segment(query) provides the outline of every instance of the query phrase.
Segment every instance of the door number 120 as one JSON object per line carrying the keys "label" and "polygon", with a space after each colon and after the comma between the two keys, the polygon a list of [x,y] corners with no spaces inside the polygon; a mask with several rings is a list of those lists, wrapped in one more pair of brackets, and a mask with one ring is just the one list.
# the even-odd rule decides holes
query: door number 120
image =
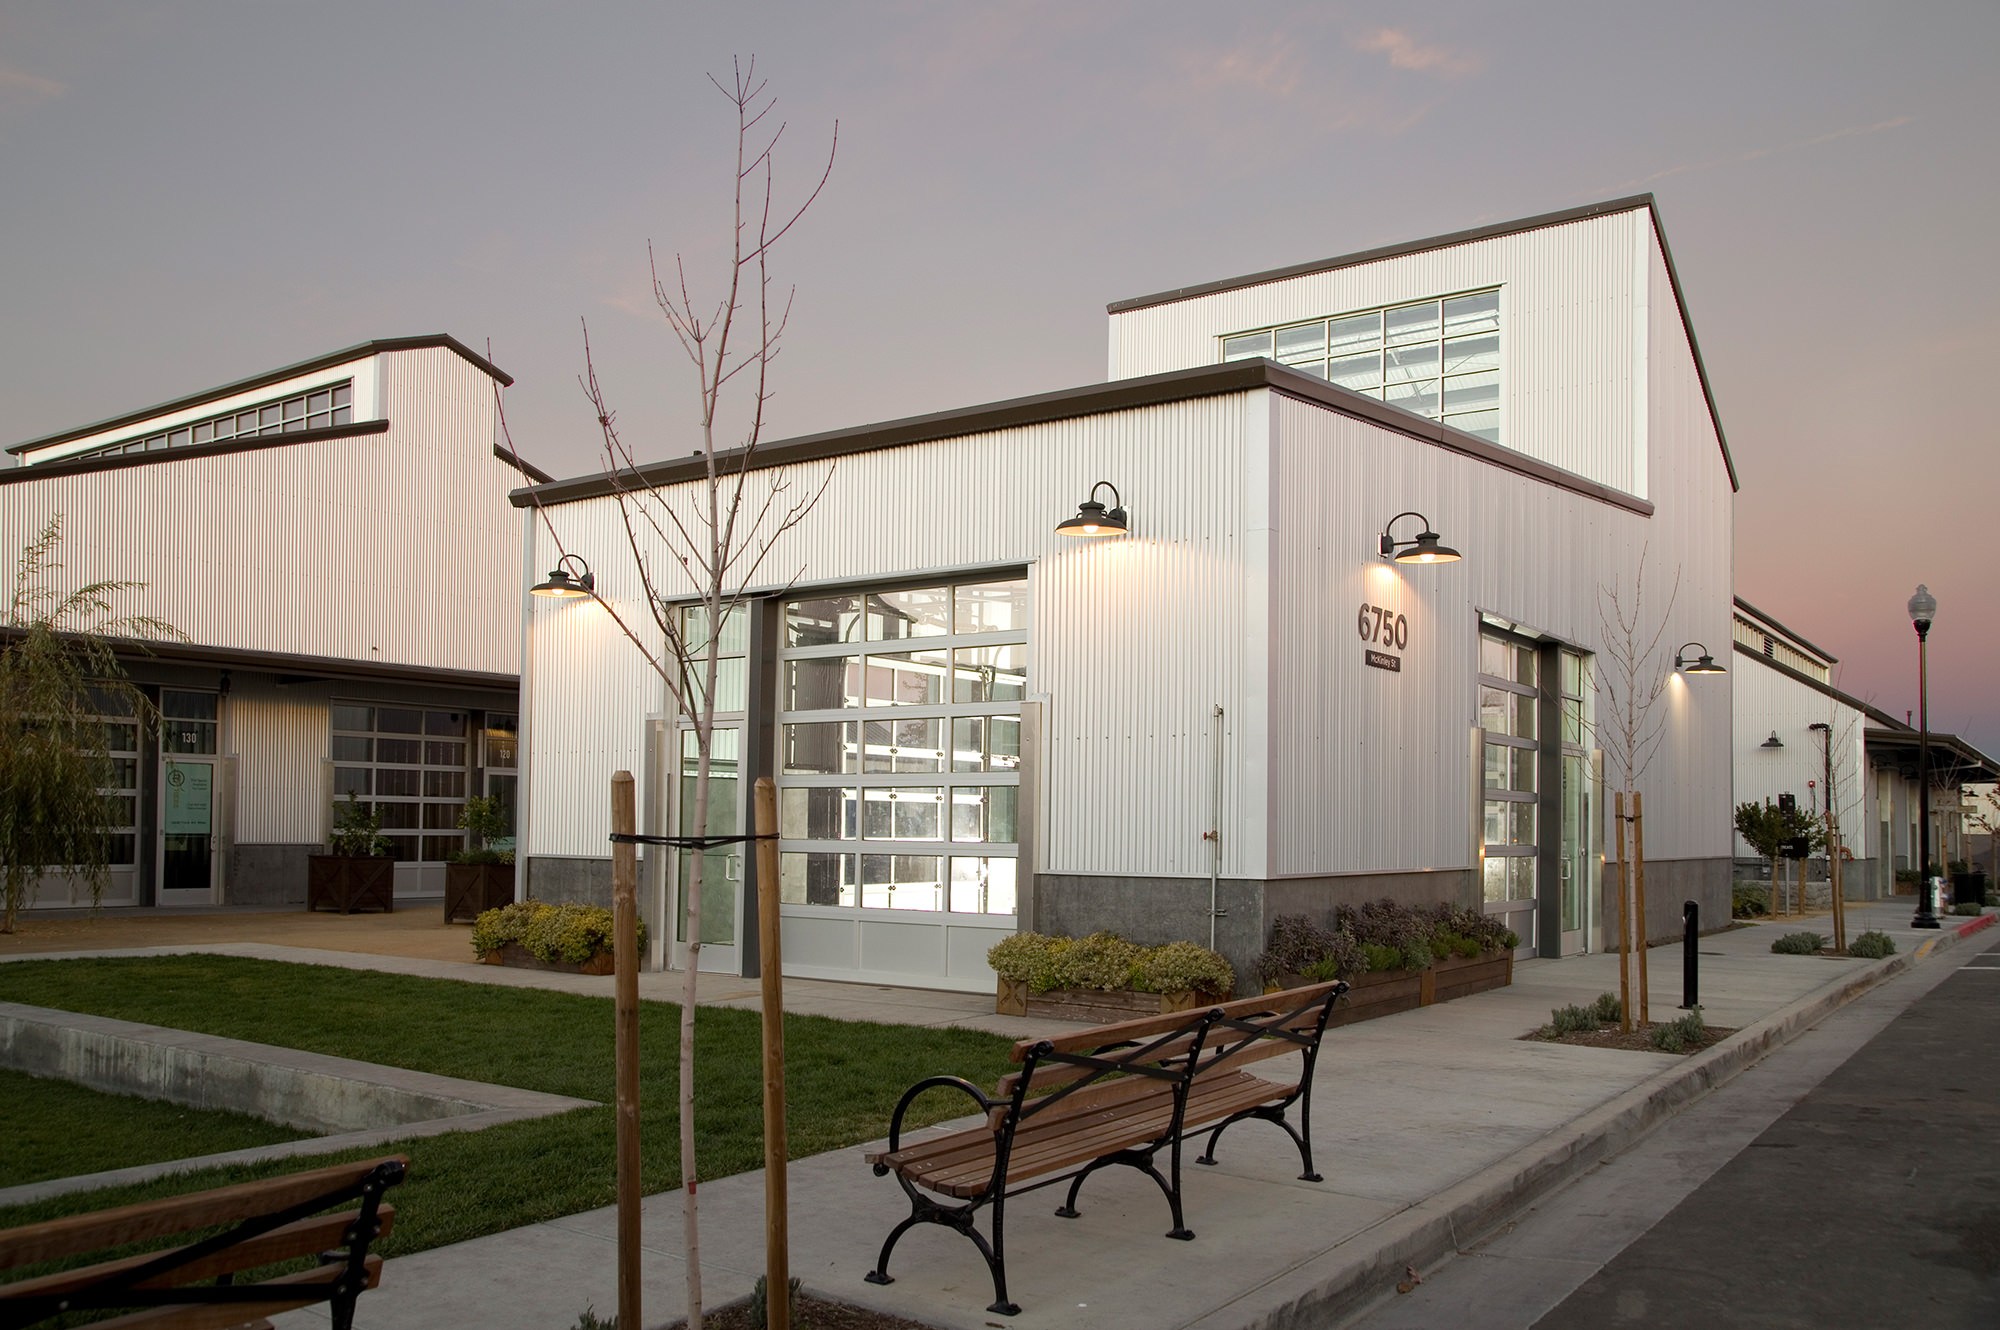
{"label": "door number 120", "polygon": [[1393,612],[1383,607],[1363,603],[1360,608],[1358,623],[1359,635],[1362,641],[1384,645],[1400,651],[1406,649],[1408,640],[1408,623],[1405,615]]}

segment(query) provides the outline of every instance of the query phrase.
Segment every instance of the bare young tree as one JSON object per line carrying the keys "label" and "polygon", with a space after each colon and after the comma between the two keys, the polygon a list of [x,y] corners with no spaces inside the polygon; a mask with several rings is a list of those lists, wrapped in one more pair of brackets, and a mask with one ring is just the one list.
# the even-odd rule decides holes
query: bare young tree
{"label": "bare young tree", "polygon": [[[794,291],[775,295],[768,267],[771,252],[816,201],[830,177],[839,134],[836,121],[822,174],[797,204],[778,205],[772,167],[786,125],[767,125],[776,105],[752,60],[736,62],[731,85],[709,78],[736,112],[733,238],[721,295],[701,298],[679,253],[667,271],[648,248],[654,300],[695,375],[703,484],[663,487],[648,480],[638,453],[621,432],[596,367],[586,325],[582,384],[601,435],[603,455],[647,617],[589,590],[662,682],[675,709],[689,720],[696,743],[696,772],[685,822],[700,839],[708,828],[718,671],[723,631],[750,586],[774,580],[765,568],[781,536],[801,522],[824,492],[831,470],[811,490],[795,494],[774,470],[753,476],[771,394],[770,375],[789,316]],[[689,1328],[703,1326],[694,1116],[694,1033],[701,946],[704,854],[694,848],[680,905],[686,938],[679,1035],[679,1133]],[[544,510],[542,520],[562,557],[570,553]]]}
{"label": "bare young tree", "polygon": [[1603,703],[1592,728],[1609,766],[1616,808],[1621,802],[1635,828],[1629,875],[1623,854],[1625,822],[1614,821],[1614,833],[1619,837],[1620,953],[1622,1025],[1630,1031],[1632,1020],[1630,957],[1639,956],[1639,1007],[1641,1019],[1646,1015],[1645,951],[1647,935],[1640,884],[1644,857],[1639,853],[1637,788],[1664,735],[1666,718],[1659,705],[1671,669],[1660,648],[1678,595],[1678,569],[1662,610],[1647,631],[1646,568],[1650,547],[1642,547],[1628,600],[1616,584],[1600,583],[1598,603],[1602,659],[1597,672]]}

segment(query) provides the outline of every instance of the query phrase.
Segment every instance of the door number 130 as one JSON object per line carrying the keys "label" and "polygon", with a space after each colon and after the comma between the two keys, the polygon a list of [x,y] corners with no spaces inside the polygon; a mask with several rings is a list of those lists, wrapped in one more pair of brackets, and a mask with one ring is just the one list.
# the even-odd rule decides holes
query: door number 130
{"label": "door number 130", "polygon": [[1408,623],[1405,615],[1393,612],[1383,607],[1363,603],[1360,608],[1358,623],[1359,635],[1362,641],[1391,647],[1397,650],[1406,649],[1408,640]]}

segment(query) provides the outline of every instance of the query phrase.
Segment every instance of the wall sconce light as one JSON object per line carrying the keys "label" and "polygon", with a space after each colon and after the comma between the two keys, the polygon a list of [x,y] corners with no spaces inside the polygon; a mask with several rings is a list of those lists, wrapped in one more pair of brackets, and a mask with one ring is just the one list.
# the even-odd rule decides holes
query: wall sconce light
{"label": "wall sconce light", "polygon": [[1774,730],[1769,737],[1760,746],[1761,748],[1772,749],[1782,749],[1785,745]]}
{"label": "wall sconce light", "polygon": [[[1129,517],[1116,486],[1106,480],[1094,484],[1087,499],[1080,505],[1076,514],[1060,523],[1055,529],[1057,534],[1080,537],[1122,536],[1129,532]],[[1108,509],[1096,499],[1099,489],[1110,489],[1113,497],[1113,506]]]}
{"label": "wall sconce light", "polygon": [[[585,561],[579,556],[565,553],[559,559],[556,567],[550,571],[546,580],[530,588],[531,594],[540,597],[562,599],[594,595],[594,577]],[[579,571],[573,577],[569,569],[573,563]]]}
{"label": "wall sconce light", "polygon": [[[1442,545],[1438,534],[1430,528],[1428,518],[1414,511],[1408,511],[1391,518],[1380,535],[1378,548],[1382,557],[1398,563],[1412,563],[1433,564],[1459,561],[1463,556],[1455,549]],[[1396,521],[1407,516],[1417,517],[1424,527],[1413,540],[1399,541],[1392,538],[1391,529]]]}
{"label": "wall sconce light", "polygon": [[[1677,651],[1674,664],[1675,669],[1688,674],[1719,674],[1726,673],[1726,668],[1716,663],[1704,644],[1690,641]],[[1687,653],[1689,647],[1695,648],[1698,654],[1698,658],[1690,660]]]}

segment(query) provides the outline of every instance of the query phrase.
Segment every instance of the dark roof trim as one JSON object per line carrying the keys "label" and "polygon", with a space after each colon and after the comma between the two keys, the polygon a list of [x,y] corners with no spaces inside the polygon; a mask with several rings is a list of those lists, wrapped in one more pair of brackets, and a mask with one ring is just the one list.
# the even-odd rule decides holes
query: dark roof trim
{"label": "dark roof trim", "polygon": [[505,446],[496,443],[493,447],[493,452],[496,457],[512,466],[537,486],[554,482],[554,477],[539,467],[527,461]]}
{"label": "dark roof trim", "polygon": [[[1266,388],[1352,416],[1404,435],[1648,517],[1654,512],[1653,504],[1434,421],[1412,415],[1264,358],[1184,369],[769,443],[760,447],[750,462],[751,470],[821,460],[1011,428]],[[551,505],[605,496],[637,486],[670,485],[702,479],[707,475],[705,459],[698,455],[617,472],[602,473],[516,490],[511,497],[516,506]],[[741,453],[720,453],[717,464],[727,469]]]}
{"label": "dark roof trim", "polygon": [[1219,279],[1144,296],[1113,301],[1107,307],[1107,313],[1116,314],[1223,292],[1435,250],[1651,207],[1654,197],[1647,193],[1413,241],[1402,242],[1321,260],[1304,262],[1232,278]]}
{"label": "dark roof trim", "polygon": [[487,360],[445,333],[419,336],[372,340],[308,360],[91,424],[10,446],[6,451],[15,455],[123,426],[134,425],[165,414],[323,370],[385,352],[438,348],[449,349],[506,387],[514,380]]}
{"label": "dark roof trim", "polygon": [[1733,644],[1736,652],[1790,679],[1857,710],[1884,727],[1903,728],[1902,723],[1877,707],[1853,696],[1739,642]]}
{"label": "dark roof trim", "polygon": [[110,471],[141,466],[386,433],[390,426],[387,420],[372,420],[314,430],[232,439],[217,443],[186,446],[133,454],[88,454],[31,465],[0,469],[0,485],[29,482],[54,477]]}
{"label": "dark roof trim", "polygon": [[1741,488],[1715,404],[1713,392],[1687,311],[1684,293],[1653,195],[1645,193],[1531,217],[1353,253],[1174,289],[1145,296],[1111,302],[1106,309],[1112,315],[1302,276],[1320,273],[1637,210],[1648,209],[1708,409],[1734,493]]}
{"label": "dark roof trim", "polygon": [[[2000,780],[2000,765],[1966,741],[1950,733],[1931,731],[1928,736],[1932,767],[1935,771],[1940,753],[1964,767],[1942,773],[1947,780],[1983,782]],[[1914,756],[1920,747],[1921,737],[1917,731],[1900,726],[1892,730],[1871,728],[1864,730],[1864,743],[1879,753],[1892,752]]]}
{"label": "dark roof trim", "polygon": [[154,642],[116,644],[120,655],[128,659],[154,659],[173,663],[206,664],[307,678],[387,680],[469,688],[519,694],[519,675],[230,648],[194,643]]}
{"label": "dark roof trim", "polygon": [[1838,658],[1751,604],[1740,596],[1735,596],[1734,605],[1790,639],[1793,643],[1806,648],[1819,655],[1830,664],[1838,663]]}

